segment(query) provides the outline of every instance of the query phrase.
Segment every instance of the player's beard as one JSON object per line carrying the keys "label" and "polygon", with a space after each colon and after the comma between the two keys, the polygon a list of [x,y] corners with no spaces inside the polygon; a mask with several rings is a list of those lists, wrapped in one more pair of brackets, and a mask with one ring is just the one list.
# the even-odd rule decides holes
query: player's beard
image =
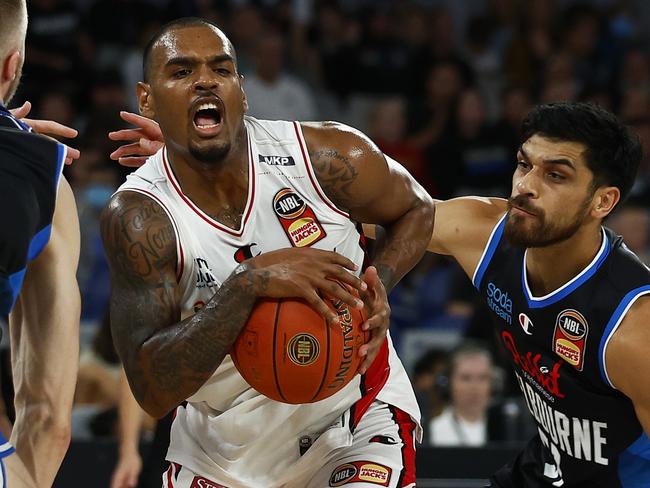
{"label": "player's beard", "polygon": [[[504,232],[505,237],[513,247],[533,248],[546,247],[566,240],[573,236],[582,225],[589,211],[592,196],[590,194],[582,203],[568,223],[559,222],[552,219],[547,220],[545,212],[541,209],[531,207],[528,197],[521,196],[508,199],[508,212]],[[517,215],[512,215],[511,210],[514,205],[525,210],[529,210],[536,216],[531,218]],[[525,220],[533,220],[528,226],[524,225]]]}
{"label": "player's beard", "polygon": [[189,143],[189,152],[196,160],[207,165],[213,165],[218,163],[223,160],[230,151],[231,147],[230,142],[223,142],[223,143],[202,147],[196,144]]}

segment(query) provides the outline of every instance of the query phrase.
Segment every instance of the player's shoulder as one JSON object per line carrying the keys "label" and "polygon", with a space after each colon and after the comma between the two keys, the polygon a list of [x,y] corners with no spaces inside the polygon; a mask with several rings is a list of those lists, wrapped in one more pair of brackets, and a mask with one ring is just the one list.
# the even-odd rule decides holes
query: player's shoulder
{"label": "player's shoulder", "polygon": [[361,131],[344,123],[333,121],[299,122],[310,152],[319,151],[335,151],[353,158],[356,156],[366,154],[368,150],[379,153],[378,149],[368,136]]}
{"label": "player's shoulder", "polygon": [[149,235],[153,232],[157,232],[168,228],[173,230],[172,220],[161,203],[151,196],[136,189],[125,189],[114,193],[101,213],[100,220],[102,233],[105,237],[111,235],[124,237],[128,240]]}
{"label": "player's shoulder", "polygon": [[154,268],[162,272],[175,273],[177,257],[177,240],[174,226],[171,219],[162,205],[148,195],[132,190],[122,190],[113,195],[100,216],[100,231],[106,253],[114,276],[126,277],[138,275],[142,279],[154,279],[152,272]]}
{"label": "player's shoulder", "polygon": [[48,168],[53,167],[52,160],[57,158],[62,150],[62,145],[52,138],[24,130],[14,127],[0,126],[0,160],[5,161],[16,161],[16,159],[21,159],[28,163],[31,169],[35,169],[38,167]]}

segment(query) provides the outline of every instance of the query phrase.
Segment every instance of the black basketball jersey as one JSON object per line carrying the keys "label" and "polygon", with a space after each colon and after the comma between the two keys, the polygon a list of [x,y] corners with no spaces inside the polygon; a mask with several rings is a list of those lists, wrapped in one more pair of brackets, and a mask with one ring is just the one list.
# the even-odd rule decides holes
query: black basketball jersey
{"label": "black basketball jersey", "polygon": [[[473,283],[486,301],[501,343],[512,360],[517,380],[538,426],[538,433],[513,464],[494,476],[500,486],[585,488],[650,487],[650,441],[638,421],[631,401],[611,384],[607,374],[605,351],[609,340],[636,299],[650,292],[650,271],[625,245],[621,237],[606,228],[602,228],[602,245],[592,262],[576,277],[557,290],[543,297],[534,297],[529,289],[525,270],[526,250],[509,245],[502,237],[506,219],[504,215],[494,229],[473,278]],[[500,482],[499,475],[508,479]]]}
{"label": "black basketball jersey", "polygon": [[38,256],[49,240],[59,180],[64,163],[66,151],[65,146],[52,139],[33,133],[29,127],[13,116],[0,104],[0,314],[6,314],[10,312],[21,288],[27,264]]}

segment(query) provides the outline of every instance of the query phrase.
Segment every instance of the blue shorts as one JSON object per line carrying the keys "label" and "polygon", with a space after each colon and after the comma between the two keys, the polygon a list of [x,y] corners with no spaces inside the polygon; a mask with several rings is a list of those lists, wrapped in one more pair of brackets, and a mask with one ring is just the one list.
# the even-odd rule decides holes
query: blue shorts
{"label": "blue shorts", "polygon": [[4,458],[10,455],[15,452],[15,448],[6,440],[2,434],[0,434],[0,488],[7,488],[6,476],[6,472],[4,464]]}

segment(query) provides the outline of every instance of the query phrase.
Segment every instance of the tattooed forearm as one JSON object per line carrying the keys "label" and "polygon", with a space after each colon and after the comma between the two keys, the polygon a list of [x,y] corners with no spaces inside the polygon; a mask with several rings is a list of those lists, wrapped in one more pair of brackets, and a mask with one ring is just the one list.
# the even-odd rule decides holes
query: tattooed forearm
{"label": "tattooed forearm", "polygon": [[384,225],[386,233],[380,232],[381,237],[376,241],[373,263],[386,290],[390,291],[409,270],[420,260],[426,249],[426,245],[429,241],[433,225],[433,212],[427,201],[420,204],[414,204],[410,210],[391,225]]}
{"label": "tattooed forearm", "polygon": [[136,398],[151,415],[161,416],[198,390],[219,366],[243,326],[255,301],[255,286],[261,286],[262,277],[249,267],[240,269],[229,278],[204,308],[192,317],[182,321],[177,293],[176,270],[176,237],[169,218],[159,205],[140,194],[126,192],[115,196],[102,216],[102,235],[111,270],[113,285],[111,300],[111,326],[114,340]]}
{"label": "tattooed forearm", "polygon": [[141,360],[136,367],[146,380],[146,390],[141,392],[145,404],[161,406],[164,413],[198,390],[213,373],[226,355],[246,321],[256,299],[254,280],[250,271],[244,271],[233,274],[219,289],[205,307],[192,317],[158,331],[142,345]]}
{"label": "tattooed forearm", "polygon": [[349,159],[349,158],[333,149],[328,149],[324,150],[310,150],[309,155],[314,169],[318,177],[319,182],[328,197],[344,210],[348,210],[355,200],[354,194],[351,190],[351,186],[358,176],[358,172]]}

